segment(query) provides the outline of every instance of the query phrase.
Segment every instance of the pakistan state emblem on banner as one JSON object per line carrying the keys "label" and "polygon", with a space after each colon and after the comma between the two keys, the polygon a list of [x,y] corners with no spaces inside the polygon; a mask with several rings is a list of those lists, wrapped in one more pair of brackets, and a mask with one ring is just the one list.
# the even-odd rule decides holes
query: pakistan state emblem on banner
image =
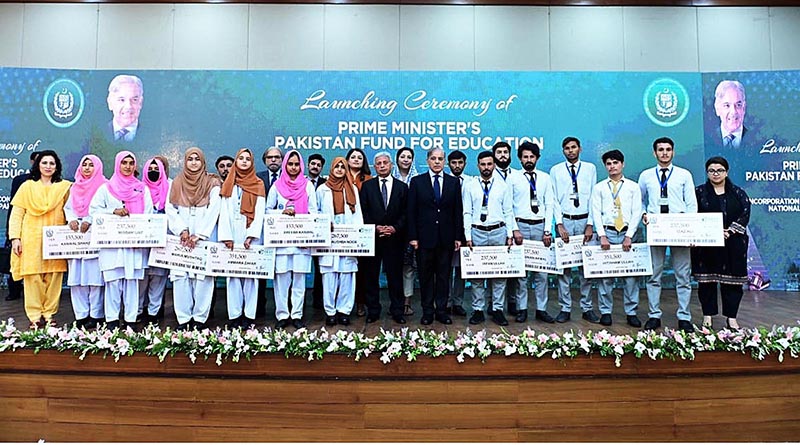
{"label": "pakistan state emblem on banner", "polygon": [[49,85],[43,97],[43,107],[44,113],[50,123],[59,128],[67,128],[75,124],[80,118],[84,110],[84,95],[82,89],[75,81],[68,79],[58,79]]}
{"label": "pakistan state emblem on banner", "polygon": [[643,99],[644,111],[652,122],[663,127],[671,127],[680,123],[687,115],[689,108],[689,97],[684,87],[676,80],[669,78],[662,78],[652,82],[645,91]]}

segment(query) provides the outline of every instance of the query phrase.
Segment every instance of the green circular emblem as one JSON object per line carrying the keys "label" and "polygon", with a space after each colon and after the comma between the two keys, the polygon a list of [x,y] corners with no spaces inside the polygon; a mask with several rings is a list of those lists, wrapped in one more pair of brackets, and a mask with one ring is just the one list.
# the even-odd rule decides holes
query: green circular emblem
{"label": "green circular emblem", "polygon": [[43,99],[43,107],[44,113],[50,123],[59,128],[67,128],[75,124],[80,118],[84,110],[84,95],[80,86],[74,81],[70,79],[62,78],[51,83],[46,90]]}
{"label": "green circular emblem", "polygon": [[672,127],[682,122],[688,113],[689,107],[689,97],[684,87],[676,80],[669,78],[662,78],[654,81],[648,86],[644,93],[643,100],[643,104],[645,112],[650,120],[657,125],[664,127]]}

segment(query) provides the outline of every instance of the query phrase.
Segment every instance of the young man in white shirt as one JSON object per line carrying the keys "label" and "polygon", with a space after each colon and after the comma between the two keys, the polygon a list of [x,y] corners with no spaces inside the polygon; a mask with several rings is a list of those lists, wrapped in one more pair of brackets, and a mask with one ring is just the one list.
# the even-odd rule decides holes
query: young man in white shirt
{"label": "young man in white shirt", "polygon": [[[540,146],[531,142],[524,142],[518,147],[517,155],[524,170],[512,170],[506,182],[512,186],[514,222],[514,236],[516,245],[522,244],[523,239],[541,241],[549,248],[553,240],[551,230],[555,201],[553,188],[550,175],[535,168],[540,156]],[[548,298],[547,293],[547,272],[532,272],[535,285],[536,308],[535,319],[548,323],[554,323],[555,319],[547,313]],[[517,311],[515,320],[520,323],[527,321],[528,294],[528,274],[517,279],[514,295],[510,292],[510,298],[515,298]]]}
{"label": "young man in white shirt", "polygon": [[[554,187],[556,207],[554,214],[558,236],[567,244],[571,235],[582,235],[584,244],[589,242],[594,236],[590,201],[592,190],[597,181],[596,169],[594,165],[580,160],[581,147],[578,138],[568,137],[562,141],[562,148],[566,161],[553,166],[549,172]],[[556,318],[556,322],[563,323],[570,320],[572,303],[570,285],[572,276],[571,269],[565,269],[564,274],[559,277],[559,300],[561,311]],[[580,302],[583,319],[593,323],[599,322],[599,318],[594,312],[590,294],[591,284],[583,274],[583,269],[579,267]]]}
{"label": "young man in white shirt", "polygon": [[[612,244],[621,246],[624,252],[630,251],[633,239],[641,219],[642,210],[640,189],[637,183],[623,176],[624,154],[618,150],[612,150],[602,155],[602,160],[608,173],[608,179],[602,180],[594,187],[592,195],[592,211],[594,219],[594,228],[600,240],[601,249],[608,250]],[[628,325],[641,328],[641,322],[637,315],[639,296],[638,281],[637,277],[625,277],[623,292],[624,307]],[[614,278],[604,278],[600,280],[598,304],[601,315],[600,324],[606,326],[612,325],[613,295]]]}
{"label": "young man in white shirt", "polygon": [[[480,246],[494,246],[511,245],[513,233],[513,212],[511,187],[494,173],[495,167],[492,152],[481,152],[478,156],[478,165],[481,176],[469,182],[462,193],[464,230],[467,247]],[[506,278],[486,280],[492,289],[491,314],[494,322],[501,326],[507,326],[508,322],[503,313],[505,296]],[[469,320],[469,324],[481,324],[484,320],[485,294],[484,279],[471,279],[473,314]]]}
{"label": "young man in white shirt", "polygon": [[[669,137],[662,137],[653,142],[654,155],[658,165],[644,170],[639,177],[639,184],[646,213],[643,217],[643,223],[648,224],[647,214],[662,213],[697,213],[697,205],[694,182],[691,173],[687,170],[673,165],[674,143]],[[691,272],[690,247],[669,246],[676,280],[676,290],[678,301],[677,319],[679,329],[689,333],[694,331],[691,321],[691,315],[689,306],[691,294],[690,276]],[[661,281],[667,246],[650,246],[653,266],[653,274],[647,282],[647,291],[649,303],[649,318],[643,329],[650,330],[660,328],[662,312],[660,308]]]}

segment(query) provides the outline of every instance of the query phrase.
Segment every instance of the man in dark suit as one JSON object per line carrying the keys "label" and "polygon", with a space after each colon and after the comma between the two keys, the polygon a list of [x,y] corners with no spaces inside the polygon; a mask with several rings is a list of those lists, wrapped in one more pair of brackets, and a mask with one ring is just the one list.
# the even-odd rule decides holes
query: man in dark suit
{"label": "man in dark suit", "polygon": [[461,188],[458,180],[451,175],[443,173],[445,162],[444,150],[436,147],[427,153],[428,172],[414,177],[410,182],[408,202],[408,234],[409,244],[417,251],[423,313],[421,321],[422,325],[430,325],[434,318],[444,324],[451,324],[453,320],[445,313],[449,291],[449,277],[453,252],[459,249],[464,239]]}
{"label": "man in dark suit", "polygon": [[[16,300],[22,298],[23,292],[23,280],[14,281],[9,272],[8,285],[9,292],[5,299],[7,301]],[[9,202],[13,199],[22,184],[29,179],[31,173],[27,172],[13,177],[10,191]],[[9,205],[9,208],[7,212],[6,231],[7,240],[6,241],[6,246],[10,248],[11,243],[8,239],[10,215],[14,206]],[[32,167],[38,156],[39,152],[34,151],[29,156],[31,167]]]}
{"label": "man in dark suit", "polygon": [[108,108],[113,114],[113,118],[107,125],[106,135],[109,140],[122,143],[134,141],[139,129],[139,117],[143,104],[143,84],[139,77],[131,75],[122,74],[114,77],[110,83],[108,89],[107,104]]}
{"label": "man in dark suit", "polygon": [[742,144],[748,129],[744,126],[744,120],[746,112],[746,96],[743,84],[736,80],[723,80],[717,86],[715,90],[715,97],[714,108],[716,116],[720,118],[720,126],[709,133],[713,136],[714,145],[729,148],[739,148]]}
{"label": "man in dark suit", "polygon": [[[325,164],[325,160],[323,156],[317,153],[314,153],[309,156],[306,164],[309,181],[314,185],[315,190],[326,182],[326,178],[322,175],[322,171]],[[319,268],[319,257],[313,255],[312,261],[314,272],[312,295],[312,307],[316,309],[323,309],[323,287],[321,274]]]}
{"label": "man in dark suit", "polygon": [[365,265],[367,281],[366,286],[367,324],[379,320],[381,311],[379,277],[382,263],[386,276],[390,299],[389,313],[394,321],[400,324],[405,324],[404,311],[404,298],[402,284],[403,252],[405,245],[406,218],[408,187],[402,182],[392,177],[392,157],[387,151],[381,151],[374,156],[373,161],[377,176],[363,183],[360,193],[361,210],[365,224],[376,224],[375,257],[366,258]]}
{"label": "man in dark suit", "polygon": [[[268,196],[270,188],[277,180],[280,176],[280,170],[282,163],[283,154],[279,148],[275,147],[268,147],[262,155],[262,160],[267,167],[267,170],[257,173],[257,176],[264,182],[265,188],[265,195]],[[257,306],[256,317],[266,316],[266,303],[267,279],[260,279],[258,287]]]}

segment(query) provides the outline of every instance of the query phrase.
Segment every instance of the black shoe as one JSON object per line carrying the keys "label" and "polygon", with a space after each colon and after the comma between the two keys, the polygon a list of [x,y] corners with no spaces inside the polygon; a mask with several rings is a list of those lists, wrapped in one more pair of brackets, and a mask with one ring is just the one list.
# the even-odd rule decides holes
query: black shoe
{"label": "black shoe", "polygon": [[337,313],[337,319],[338,323],[342,325],[347,326],[350,324],[350,319],[348,315],[341,313]]}
{"label": "black shoe", "polygon": [[571,316],[570,312],[562,311],[561,310],[555,319],[556,322],[560,323],[564,323],[568,321],[570,321]]}
{"label": "black shoe", "polygon": [[493,320],[497,325],[502,326],[507,326],[508,322],[503,313],[502,310],[496,310],[492,316]]}
{"label": "black shoe", "polygon": [[178,324],[177,328],[175,329],[182,331],[190,330],[189,323],[184,323],[182,324]]}
{"label": "black shoe", "polygon": [[113,320],[115,321],[108,322],[106,325],[108,330],[111,331],[119,327],[119,320]]}
{"label": "black shoe", "polygon": [[508,305],[508,311],[509,315],[513,316],[517,314],[518,309],[517,308],[516,302],[509,302]]}
{"label": "black shoe", "polygon": [[657,329],[661,327],[661,320],[658,318],[649,318],[645,324],[643,329],[646,330],[652,330]]}
{"label": "black shoe", "polygon": [[480,324],[484,322],[485,321],[485,317],[483,311],[477,310],[475,310],[469,320],[469,324],[474,325]]}
{"label": "black shoe", "polygon": [[686,320],[679,320],[678,324],[678,328],[682,331],[686,333],[692,333],[695,331],[693,326],[691,322]]}
{"label": "black shoe", "polygon": [[193,324],[194,329],[198,329],[196,330],[201,331],[204,329],[206,329],[207,326],[205,322],[202,322],[194,321]]}
{"label": "black shoe", "polygon": [[84,328],[88,330],[95,329],[101,322],[102,324],[102,320],[97,319],[93,318],[88,318],[84,324]]}
{"label": "black shoe", "polygon": [[85,317],[87,318],[77,319],[76,319],[74,324],[77,329],[85,328],[86,325],[89,319],[89,317]]}
{"label": "black shoe", "polygon": [[452,321],[451,317],[447,315],[443,315],[439,316],[438,315],[434,318],[436,318],[436,320],[443,324],[447,325],[451,325]]}
{"label": "black shoe", "polygon": [[21,299],[21,295],[12,295],[10,294],[5,297],[5,301],[11,301]]}
{"label": "black shoe", "polygon": [[637,315],[628,315],[627,318],[627,324],[633,327],[639,328],[643,325]]}
{"label": "black shoe", "polygon": [[591,323],[598,323],[600,320],[598,316],[591,310],[583,312],[582,317],[585,320],[590,322]]}
{"label": "black shoe", "polygon": [[612,318],[610,314],[602,314],[599,320],[599,323],[604,326],[611,326],[613,322],[612,323]]}
{"label": "black shoe", "polygon": [[545,311],[543,311],[537,310],[535,316],[536,319],[546,323],[554,323],[556,320]]}
{"label": "black shoe", "polygon": [[434,318],[431,316],[424,315],[421,319],[421,321],[420,321],[422,325],[431,325],[433,322]]}
{"label": "black shoe", "polygon": [[517,310],[515,321],[518,323],[523,323],[527,321],[528,315],[528,311],[526,310],[519,310],[518,312]]}
{"label": "black shoe", "polygon": [[306,327],[305,323],[301,320],[303,319],[292,319],[292,324],[295,329],[300,329]]}
{"label": "black shoe", "polygon": [[468,314],[467,313],[463,307],[459,305],[460,306],[453,306],[452,309],[452,314],[458,316],[465,316]]}
{"label": "black shoe", "polygon": [[373,314],[368,314],[366,318],[366,322],[367,324],[375,322],[379,320],[381,316]]}
{"label": "black shoe", "polygon": [[249,329],[251,326],[255,326],[256,325],[256,321],[254,318],[252,319],[242,315],[241,320],[241,325],[240,325],[243,330]]}
{"label": "black shoe", "polygon": [[406,324],[407,322],[403,315],[399,315],[397,316],[392,316],[393,321],[399,324]]}
{"label": "black shoe", "polygon": [[[334,315],[327,315],[325,321],[326,326],[335,326],[337,323],[337,317]],[[369,319],[368,317],[368,321],[369,323]]]}
{"label": "black shoe", "polygon": [[276,329],[282,329],[286,328],[289,324],[289,320],[288,318],[286,319],[278,320],[275,325]]}

